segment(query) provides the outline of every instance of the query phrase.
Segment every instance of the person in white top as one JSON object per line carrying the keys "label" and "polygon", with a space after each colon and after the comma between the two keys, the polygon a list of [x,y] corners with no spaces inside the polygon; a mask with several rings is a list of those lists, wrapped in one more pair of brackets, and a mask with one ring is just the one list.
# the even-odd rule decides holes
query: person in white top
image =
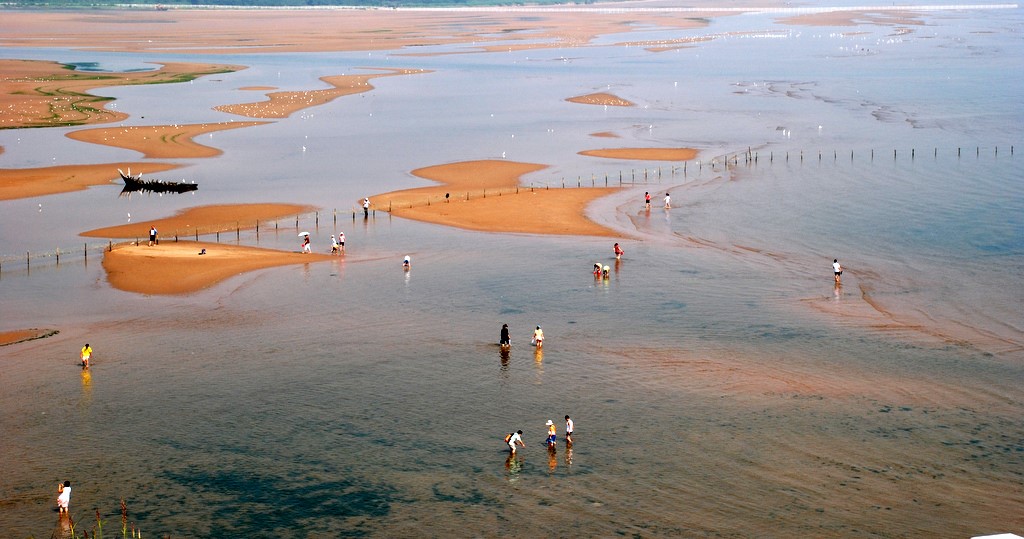
{"label": "person in white top", "polygon": [[670,209],[671,207],[671,201],[670,194],[666,193],[664,200],[664,205],[665,209]]}
{"label": "person in white top", "polygon": [[522,430],[518,430],[510,436],[507,442],[511,453],[516,453],[516,443],[518,443],[525,448],[525,442],[522,441]]}
{"label": "person in white top", "polygon": [[833,264],[834,275],[835,283],[840,283],[842,272],[842,268],[837,259],[834,259]]}
{"label": "person in white top", "polygon": [[340,250],[343,254],[345,251],[345,241],[346,241],[344,232],[339,232],[338,238],[338,242]]}
{"label": "person in white top", "polygon": [[566,429],[565,439],[567,444],[572,444],[572,434],[574,430],[574,423],[569,415],[565,415]]}
{"label": "person in white top", "polygon": [[71,492],[71,486],[70,481],[64,481],[63,484],[58,484],[58,490],[59,494],[57,501],[58,509],[59,513],[65,514],[69,512],[69,507]]}

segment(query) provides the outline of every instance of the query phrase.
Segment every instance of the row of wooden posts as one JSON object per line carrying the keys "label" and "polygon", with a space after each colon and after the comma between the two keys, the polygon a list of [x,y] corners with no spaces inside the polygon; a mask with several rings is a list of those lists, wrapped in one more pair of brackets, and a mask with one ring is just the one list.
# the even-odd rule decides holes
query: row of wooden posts
{"label": "row of wooden posts", "polygon": [[[742,156],[744,164],[758,163],[759,153],[749,149],[745,152],[726,157],[721,161],[726,165],[738,165]],[[673,165],[669,168],[673,178],[680,169],[685,177],[688,173],[688,162],[684,161],[681,167]],[[643,184],[649,182],[654,173],[645,167],[642,171]],[[637,183],[638,169],[630,169],[630,183]],[[621,186],[627,183],[621,170],[619,171],[618,184]],[[257,219],[255,226],[256,241],[259,242],[260,223]],[[26,267],[30,268],[32,256],[30,252],[26,252]],[[319,227],[319,210],[314,215],[314,227]],[[240,240],[240,224],[236,221],[236,241]],[[698,172],[702,172],[705,161],[696,161]],[[662,166],[656,169],[656,177],[660,181],[662,177]],[[299,229],[301,215],[295,215],[295,228]],[[83,258],[87,260],[88,244],[83,244]],[[61,252],[58,247],[54,254],[58,264],[60,260]],[[196,242],[199,240],[200,231],[196,229],[192,231]],[[596,174],[591,176],[591,187],[596,186],[597,182]],[[583,187],[582,175],[576,180],[576,187]],[[351,213],[352,221],[356,220],[359,211],[354,209]],[[608,188],[610,181],[609,174],[605,174],[604,185]],[[333,223],[337,225],[338,211],[333,210]],[[215,230],[216,241],[220,242],[220,234],[225,230]],[[916,149],[911,148],[909,154],[911,159],[916,158]],[[713,169],[719,162],[717,158],[710,161],[710,165]],[[975,148],[976,158],[981,156],[981,146]],[[963,148],[957,147],[957,158],[962,157]],[[788,162],[791,156],[787,150],[782,157]],[[892,154],[894,159],[898,159],[899,151],[895,148]],[[804,151],[798,153],[799,161],[804,162]],[[999,153],[999,146],[993,148],[993,155],[997,157]],[[768,158],[769,162],[774,162],[774,152],[770,152]],[[367,215],[376,217],[376,209],[371,209]],[[1012,144],[1009,148],[1010,155],[1014,156],[1015,148]],[[112,250],[113,242],[108,240],[107,251]],[[838,151],[833,149],[833,159],[838,160]],[[279,221],[274,221],[274,231],[279,230]],[[824,154],[819,150],[816,157],[821,161]],[[938,148],[933,148],[933,157],[938,157]],[[876,156],[873,148],[869,153],[871,160]],[[451,194],[446,193],[443,201],[448,202]],[[179,234],[176,230],[173,241],[178,242]],[[562,177],[561,187],[566,188],[566,180]],[[467,191],[464,199],[469,200],[472,194]],[[850,156],[851,161],[855,158],[855,153],[851,149]],[[482,192],[483,199],[488,196],[485,188]],[[539,187],[529,186],[531,193]],[[513,192],[519,194],[520,189],[518,185]],[[388,211],[392,211],[392,204],[389,200]],[[140,239],[136,237],[135,244],[139,245]],[[501,196],[502,190],[498,189],[497,196]],[[2,259],[0,259],[0,272],[2,272]],[[552,186],[543,186],[542,189],[550,189]],[[426,205],[432,204],[428,197]]]}

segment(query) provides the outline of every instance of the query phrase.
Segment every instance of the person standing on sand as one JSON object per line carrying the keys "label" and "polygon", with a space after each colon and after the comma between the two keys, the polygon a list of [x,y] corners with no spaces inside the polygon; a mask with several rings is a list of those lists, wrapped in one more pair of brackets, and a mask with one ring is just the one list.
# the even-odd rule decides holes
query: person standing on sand
{"label": "person standing on sand", "polygon": [[645,209],[650,210],[651,206],[651,196],[649,192],[645,192]]}
{"label": "person standing on sand", "polygon": [[574,430],[574,423],[571,419],[569,415],[565,415],[566,431],[565,438],[567,446],[568,445],[572,444],[572,434]]}
{"label": "person standing on sand", "polygon": [[499,345],[504,348],[510,347],[510,338],[508,325],[507,323],[502,326],[500,333]]}
{"label": "person standing on sand", "polygon": [[91,358],[93,351],[89,344],[86,343],[81,350],[80,355],[81,363],[83,367],[89,367]]}
{"label": "person standing on sand", "polygon": [[345,252],[345,236],[344,232],[339,232],[338,238],[338,242],[341,254]]}
{"label": "person standing on sand", "polygon": [[613,248],[614,250],[615,257],[617,260],[622,258],[621,257],[624,253],[623,249],[620,247],[619,243],[615,243]]}
{"label": "person standing on sand", "polygon": [[543,329],[542,331],[541,326],[537,325],[533,335],[533,339],[532,339],[534,343],[538,348],[542,347],[544,336]]}
{"label": "person standing on sand", "polygon": [[666,209],[670,209],[671,207],[671,198],[669,193],[666,193],[664,200],[664,208]]}
{"label": "person standing on sand", "polygon": [[522,439],[523,430],[517,430],[516,432],[511,434],[507,441],[510,450],[510,454],[514,454],[516,451],[516,443],[520,444],[523,447],[525,447],[525,443]]}
{"label": "person standing on sand", "polygon": [[834,277],[835,283],[840,284],[842,272],[843,274],[842,268],[837,259],[834,259],[833,263]]}
{"label": "person standing on sand", "polygon": [[157,235],[157,229],[153,226],[152,225],[149,234],[149,246],[153,246],[154,244],[158,244]]}
{"label": "person standing on sand", "polygon": [[69,514],[69,508],[71,492],[71,482],[66,480],[62,484],[58,484],[58,492],[57,503],[59,514]]}

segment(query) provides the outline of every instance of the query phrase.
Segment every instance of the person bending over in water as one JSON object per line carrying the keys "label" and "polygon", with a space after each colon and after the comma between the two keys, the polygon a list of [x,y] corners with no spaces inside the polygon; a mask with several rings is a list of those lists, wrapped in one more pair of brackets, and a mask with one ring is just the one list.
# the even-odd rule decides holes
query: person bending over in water
{"label": "person bending over in water", "polygon": [[516,451],[516,443],[520,444],[523,447],[525,447],[525,443],[522,439],[523,430],[518,430],[514,433],[513,433],[507,437],[507,444],[510,450],[510,454],[514,454]]}
{"label": "person bending over in water", "polygon": [[620,259],[621,257],[624,253],[623,249],[620,247],[619,243],[615,243],[614,246],[614,252],[616,259]]}

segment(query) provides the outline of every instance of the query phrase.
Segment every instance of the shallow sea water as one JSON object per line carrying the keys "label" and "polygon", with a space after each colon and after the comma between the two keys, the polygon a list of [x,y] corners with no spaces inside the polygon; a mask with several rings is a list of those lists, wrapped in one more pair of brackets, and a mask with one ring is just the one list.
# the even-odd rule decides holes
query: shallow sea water
{"label": "shallow sea water", "polygon": [[[593,219],[622,231],[626,257],[615,262],[610,240],[473,233],[389,218],[323,220],[312,232],[319,243],[343,228],[350,253],[334,262],[259,271],[185,297],[147,297],[109,289],[98,257],[0,272],[0,313],[5,327],[56,327],[59,336],[1,349],[0,526],[11,537],[45,536],[55,524],[52,484],[71,478],[75,518],[88,522],[95,507],[115,529],[120,497],[146,535],[195,537],[454,536],[526,535],[736,537],[951,537],[1024,530],[1024,425],[1022,302],[1024,178],[1017,153],[1024,117],[1020,76],[1021,12],[1016,10],[939,12],[909,35],[874,25],[840,37],[832,29],[781,27],[766,17],[717,18],[707,33],[784,28],[794,33],[785,39],[723,38],[674,53],[622,47],[427,57],[340,55],[217,57],[258,68],[193,84],[204,105],[183,111],[156,105],[181,88],[117,88],[118,106],[164,122],[224,119],[207,106],[259,96],[233,88],[282,80],[305,89],[318,77],[372,65],[431,68],[435,73],[375,80],[376,89],[266,126],[215,134],[224,157],[187,163],[202,187],[194,196],[117,198],[115,187],[2,203],[0,243],[12,255],[48,242],[74,246],[77,231],[117,223],[124,212],[145,220],[198,204],[271,200],[347,208],[362,195],[421,184],[408,170],[450,161],[501,157],[553,165],[524,182],[552,185],[651,167],[647,180],[591,207]],[[704,152],[684,170],[577,156],[575,151],[611,146],[694,146]],[[0,132],[0,167],[36,166],[55,131]],[[544,421],[570,414],[576,422],[575,444],[544,450]],[[563,98],[604,90],[640,103],[629,110],[571,105]],[[2,49],[4,56],[101,61],[106,54]],[[294,249],[294,228],[261,233],[260,246]],[[509,460],[500,437],[521,427],[528,447]],[[80,374],[74,353],[87,340],[96,350],[95,366]],[[494,344],[502,322],[512,327],[513,349],[506,359]],[[841,288],[833,286],[828,259],[838,257],[847,269]],[[597,260],[613,268],[609,280],[592,279],[588,270]],[[527,344],[536,323],[549,337],[542,351]],[[650,213],[639,205],[644,190],[656,195]],[[404,254],[414,257],[411,272],[398,267]],[[656,204],[671,191],[674,209]],[[619,139],[591,137],[609,130]]]}

